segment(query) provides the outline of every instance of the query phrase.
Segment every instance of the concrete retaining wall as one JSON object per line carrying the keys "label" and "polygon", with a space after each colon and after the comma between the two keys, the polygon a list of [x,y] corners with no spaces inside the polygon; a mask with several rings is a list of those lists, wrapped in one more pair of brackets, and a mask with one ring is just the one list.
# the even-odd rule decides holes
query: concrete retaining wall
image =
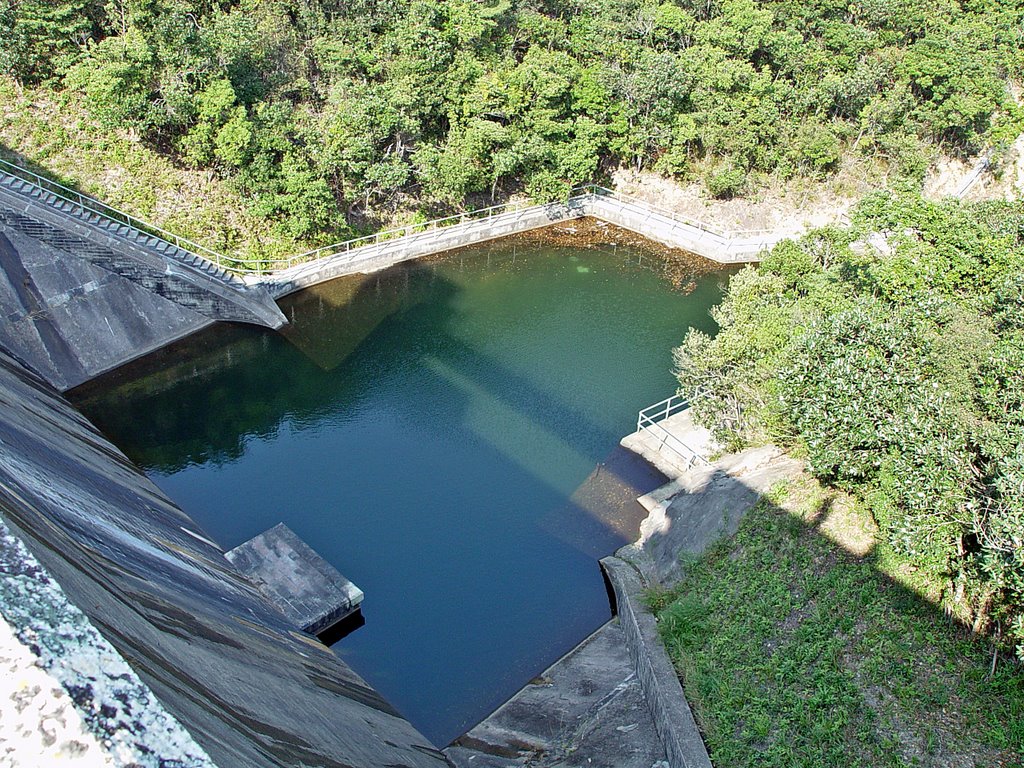
{"label": "concrete retaining wall", "polygon": [[344,275],[377,271],[401,262],[540,228],[586,215],[585,206],[579,197],[564,203],[556,203],[531,207],[412,234],[357,248],[330,258],[300,264],[264,277],[262,282],[276,299],[304,288]]}
{"label": "concrete retaining wall", "polygon": [[711,762],[675,671],[662,644],[654,617],[643,604],[643,587],[638,573],[626,562],[614,556],[602,559],[601,564],[610,581],[615,595],[617,613],[634,666],[657,729],[672,768],[712,768]]}
{"label": "concrete retaining wall", "polygon": [[467,246],[585,216],[590,216],[621,227],[671,247],[683,249],[720,263],[757,262],[774,244],[783,239],[782,235],[729,236],[716,233],[692,224],[674,219],[642,204],[596,193],[589,193],[571,198],[566,202],[535,206],[446,226],[353,248],[340,254],[300,264],[262,277],[260,281],[276,299],[301,289],[345,275],[372,272],[406,260]]}
{"label": "concrete retaining wall", "polygon": [[669,246],[686,250],[720,263],[738,263],[758,261],[774,244],[784,238],[780,235],[748,236],[737,237],[719,234],[685,222],[677,220],[641,204],[596,194],[589,195],[584,207],[589,215]]}
{"label": "concrete retaining wall", "polygon": [[[311,765],[334,767],[374,768],[385,765],[438,768],[448,763],[438,751],[330,650],[300,631],[230,564],[210,538],[52,388],[0,353],[0,517],[163,703],[218,765],[256,767]],[[101,701],[102,671],[92,670],[93,682],[74,694],[87,703]],[[43,602],[38,622],[59,622]],[[19,616],[21,628],[32,622]]]}

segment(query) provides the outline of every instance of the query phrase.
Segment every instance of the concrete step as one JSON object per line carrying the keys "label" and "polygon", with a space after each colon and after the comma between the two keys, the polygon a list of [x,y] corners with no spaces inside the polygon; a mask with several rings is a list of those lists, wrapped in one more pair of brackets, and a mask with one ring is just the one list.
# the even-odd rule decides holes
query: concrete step
{"label": "concrete step", "polygon": [[237,276],[205,258],[185,250],[171,242],[129,225],[114,217],[101,214],[43,188],[29,181],[10,174],[0,173],[0,186],[66,215],[84,222],[102,231],[123,239],[133,244],[153,251],[162,257],[174,260],[198,270],[220,281],[239,287],[244,284]]}
{"label": "concrete step", "polygon": [[283,523],[279,524],[225,553],[225,557],[253,582],[277,607],[303,631],[314,635],[322,633],[359,609],[364,596],[362,591],[303,541]]}

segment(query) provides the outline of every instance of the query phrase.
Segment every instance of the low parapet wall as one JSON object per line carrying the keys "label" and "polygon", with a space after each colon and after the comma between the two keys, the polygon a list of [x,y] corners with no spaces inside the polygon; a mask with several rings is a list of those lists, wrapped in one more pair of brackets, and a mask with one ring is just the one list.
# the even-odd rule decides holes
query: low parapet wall
{"label": "low parapet wall", "polygon": [[640,685],[662,742],[671,768],[712,768],[712,764],[678,678],[659,636],[656,620],[644,604],[642,583],[639,574],[626,562],[612,555],[600,561],[613,589],[616,605],[616,611]]}
{"label": "low parapet wall", "polygon": [[713,261],[730,264],[756,262],[778,242],[784,239],[784,235],[772,233],[718,233],[697,223],[679,219],[641,203],[601,194],[589,194],[583,206],[588,215],[672,247],[686,250]]}
{"label": "low parapet wall", "polygon": [[276,299],[301,289],[345,275],[376,271],[401,262],[540,228],[577,218],[589,216],[623,228],[660,243],[692,252],[710,260],[727,264],[755,262],[786,235],[770,233],[731,233],[717,232],[700,223],[684,220],[664,211],[602,191],[573,196],[563,203],[553,203],[500,212],[485,211],[486,215],[467,214],[468,220],[435,227],[366,244],[338,245],[333,253],[260,276],[254,281],[265,286]]}

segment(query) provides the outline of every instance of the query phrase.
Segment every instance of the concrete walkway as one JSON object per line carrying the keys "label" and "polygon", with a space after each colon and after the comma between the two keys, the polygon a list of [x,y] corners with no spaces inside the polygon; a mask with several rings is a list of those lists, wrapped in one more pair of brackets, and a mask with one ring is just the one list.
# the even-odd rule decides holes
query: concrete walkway
{"label": "concrete walkway", "polygon": [[660,639],[656,620],[644,603],[644,590],[657,585],[671,585],[683,575],[682,559],[685,555],[696,556],[721,537],[735,533],[743,516],[756,504],[763,493],[780,481],[798,474],[802,465],[770,445],[733,454],[719,455],[708,431],[694,424],[688,409],[624,439],[621,444],[636,451],[672,479],[666,485],[638,499],[650,513],[642,523],[638,540],[601,561],[614,589],[627,647],[645,700],[672,768],[712,767],[711,761],[675,670]]}
{"label": "concrete walkway", "polygon": [[493,714],[445,750],[446,756],[459,768],[556,768],[668,768],[668,763],[625,645],[622,630],[616,621],[611,621],[529,684]]}
{"label": "concrete walkway", "polygon": [[639,455],[669,478],[674,479],[686,473],[693,464],[707,465],[708,459],[720,450],[708,430],[693,423],[691,410],[687,408],[649,427],[626,436],[619,442],[623,447]]}
{"label": "concrete walkway", "polygon": [[[680,557],[698,555],[721,536],[735,533],[743,516],[771,486],[799,474],[802,465],[774,446],[751,448],[735,454],[722,454],[708,430],[693,423],[690,408],[656,423],[654,429],[642,430],[623,438],[621,444],[644,458],[669,478],[671,482],[637,499],[648,512],[648,517],[641,523],[639,540],[620,550],[616,555],[637,567],[648,584],[670,584],[681,576]],[[679,446],[684,446],[683,452],[692,451],[700,460],[688,462],[681,456]]]}

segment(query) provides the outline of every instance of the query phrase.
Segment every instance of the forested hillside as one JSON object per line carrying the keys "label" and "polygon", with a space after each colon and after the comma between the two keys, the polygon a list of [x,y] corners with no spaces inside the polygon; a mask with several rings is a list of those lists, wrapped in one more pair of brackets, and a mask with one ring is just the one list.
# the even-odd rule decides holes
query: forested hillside
{"label": "forested hillside", "polygon": [[[875,158],[894,177],[920,178],[937,151],[968,156],[986,145],[1000,147],[1019,130],[1020,114],[1011,97],[1010,84],[1020,73],[1023,0],[777,0],[195,0],[8,0],[0,4],[0,64],[30,105],[54,99],[66,120],[60,142],[69,155],[95,147],[98,131],[138,141],[184,168],[200,169],[228,182],[248,214],[268,222],[283,242],[319,242],[344,235],[400,206],[428,213],[463,204],[467,196],[523,191],[537,198],[553,198],[622,164],[702,182],[713,196],[744,194],[771,179],[829,175],[845,152]],[[74,128],[84,107],[93,129]],[[11,109],[5,120],[25,119],[26,110]]]}
{"label": "forested hillside", "polygon": [[676,354],[682,387],[693,396],[696,412],[727,443],[774,441],[806,457],[810,471],[827,483],[852,492],[864,500],[880,529],[880,547],[903,563],[913,585],[968,623],[977,632],[1001,637],[1024,660],[1024,208],[1021,203],[928,203],[913,195],[876,194],[861,202],[850,228],[823,230],[777,246],[759,267],[736,274],[716,315],[722,331],[714,338],[692,331]]}

